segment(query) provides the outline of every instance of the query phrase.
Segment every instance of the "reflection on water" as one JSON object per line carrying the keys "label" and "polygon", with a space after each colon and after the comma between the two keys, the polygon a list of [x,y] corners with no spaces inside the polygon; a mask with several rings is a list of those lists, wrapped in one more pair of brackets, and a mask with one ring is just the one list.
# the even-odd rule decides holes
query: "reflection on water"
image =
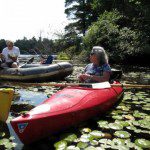
{"label": "reflection on water", "polygon": [[41,92],[36,92],[30,91],[23,89],[19,89],[21,90],[17,90],[17,94],[14,100],[14,103],[12,104],[22,104],[26,103],[30,105],[36,106],[40,104],[46,99],[47,99],[47,95],[45,93]]}

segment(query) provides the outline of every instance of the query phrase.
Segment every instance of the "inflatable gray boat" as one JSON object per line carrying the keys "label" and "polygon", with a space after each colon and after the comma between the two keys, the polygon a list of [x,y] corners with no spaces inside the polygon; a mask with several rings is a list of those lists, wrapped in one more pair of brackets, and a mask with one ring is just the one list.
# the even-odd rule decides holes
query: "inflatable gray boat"
{"label": "inflatable gray boat", "polygon": [[62,62],[60,63],[48,65],[34,64],[27,64],[23,66],[20,68],[6,68],[0,69],[0,80],[18,81],[23,81],[21,82],[28,81],[38,81],[55,80],[62,79],[66,77],[72,73],[73,69],[73,65],[67,62]]}

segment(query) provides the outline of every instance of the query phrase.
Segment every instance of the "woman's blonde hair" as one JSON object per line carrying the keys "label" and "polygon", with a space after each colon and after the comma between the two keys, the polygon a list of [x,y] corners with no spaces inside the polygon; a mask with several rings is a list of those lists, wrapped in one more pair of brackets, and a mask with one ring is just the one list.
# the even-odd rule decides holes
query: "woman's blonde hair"
{"label": "woman's blonde hair", "polygon": [[99,60],[99,65],[104,65],[102,64],[108,63],[108,54],[107,56],[106,52],[103,47],[99,46],[94,46],[92,49],[91,53],[95,54],[96,55],[98,60]]}
{"label": "woman's blonde hair", "polygon": [[14,45],[14,42],[10,40],[7,40],[6,43],[6,45],[10,45],[8,44]]}

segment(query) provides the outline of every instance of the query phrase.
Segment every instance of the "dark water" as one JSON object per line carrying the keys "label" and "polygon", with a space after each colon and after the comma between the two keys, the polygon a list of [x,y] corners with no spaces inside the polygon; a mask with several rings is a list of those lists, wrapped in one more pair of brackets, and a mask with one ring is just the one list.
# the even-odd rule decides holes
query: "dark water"
{"label": "dark water", "polygon": [[[149,90],[143,89],[126,89],[125,92],[126,99],[122,99],[122,100],[113,110],[113,111],[103,116],[96,117],[88,122],[81,124],[75,128],[72,128],[57,135],[52,136],[30,145],[23,145],[13,130],[9,122],[13,118],[25,112],[30,110],[42,102],[53,94],[57,92],[60,88],[52,87],[30,87],[24,88],[17,86],[15,92],[14,100],[13,100],[9,116],[7,123],[0,123],[0,144],[0,150],[4,149],[27,150],[37,149],[40,150],[48,150],[55,149],[54,144],[60,141],[62,135],[68,133],[72,133],[77,136],[78,140],[71,142],[67,143],[67,147],[72,146],[72,149],[79,147],[79,141],[82,142],[82,136],[86,133],[84,133],[79,130],[83,129],[98,130],[105,132],[108,135],[103,139],[107,139],[112,141],[115,139],[114,134],[114,129],[105,129],[97,127],[98,121],[103,120],[108,121],[108,124],[113,122],[117,120],[122,121],[127,121],[132,123],[133,116],[136,122],[136,118],[134,116],[136,111],[139,113],[143,113],[146,115],[141,117],[150,119],[150,113],[149,109],[143,111],[142,107],[146,108],[150,106]],[[126,71],[122,79],[122,83],[143,84],[149,84],[150,75],[147,72],[147,70],[143,70],[139,72],[133,71]],[[124,131],[129,131],[133,135],[129,138],[132,145],[137,138],[149,140],[150,137],[149,128],[143,129],[143,127],[138,127],[145,132],[146,138],[143,133],[140,135],[134,131],[125,128]],[[89,145],[85,147],[91,146],[91,149],[95,149],[93,147],[106,147],[97,140],[92,141],[96,144],[90,144],[93,142],[84,142]],[[75,67],[74,72],[69,78],[70,80],[75,82],[76,75],[84,68],[82,67]],[[127,146],[126,144],[127,149],[138,149],[136,146]],[[2,133],[5,133],[4,137],[1,135]],[[109,145],[106,149],[110,149]],[[86,149],[80,147],[80,149]],[[120,117],[124,116],[124,118]],[[139,118],[137,120],[139,120],[140,116]],[[108,145],[110,144],[105,144]]]}

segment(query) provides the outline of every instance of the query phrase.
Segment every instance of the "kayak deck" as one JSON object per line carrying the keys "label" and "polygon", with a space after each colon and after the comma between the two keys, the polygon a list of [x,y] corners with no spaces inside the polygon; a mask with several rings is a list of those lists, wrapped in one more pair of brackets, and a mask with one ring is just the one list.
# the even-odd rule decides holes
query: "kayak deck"
{"label": "kayak deck", "polygon": [[71,126],[91,118],[99,114],[99,115],[103,114],[113,106],[118,100],[123,93],[123,91],[122,87],[114,87],[102,89],[97,89],[78,87],[68,87],[70,88],[65,88],[62,90],[53,95],[42,103],[24,115],[18,117],[12,120],[11,123],[12,126],[22,142],[25,144],[29,144],[30,143],[58,132]]}

